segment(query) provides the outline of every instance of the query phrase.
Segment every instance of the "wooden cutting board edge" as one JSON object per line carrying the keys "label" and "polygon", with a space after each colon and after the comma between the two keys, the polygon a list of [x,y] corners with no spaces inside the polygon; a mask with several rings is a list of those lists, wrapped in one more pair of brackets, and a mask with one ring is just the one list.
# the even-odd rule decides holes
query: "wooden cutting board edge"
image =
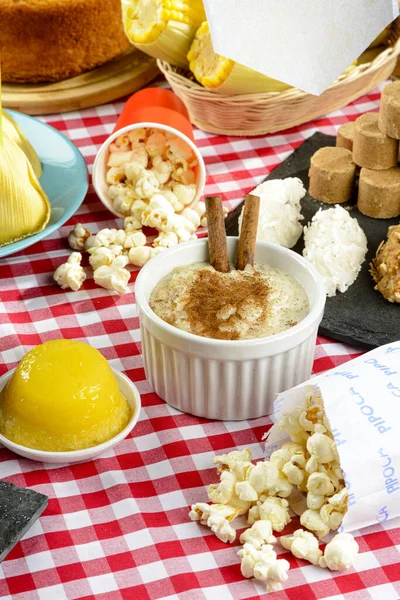
{"label": "wooden cutting board edge", "polygon": [[159,73],[155,60],[134,48],[116,59],[98,68],[78,76],[61,82],[46,84],[3,84],[2,91],[3,107],[17,110],[30,115],[40,115],[78,110],[107,103],[130,94],[144,86],[154,79]]}

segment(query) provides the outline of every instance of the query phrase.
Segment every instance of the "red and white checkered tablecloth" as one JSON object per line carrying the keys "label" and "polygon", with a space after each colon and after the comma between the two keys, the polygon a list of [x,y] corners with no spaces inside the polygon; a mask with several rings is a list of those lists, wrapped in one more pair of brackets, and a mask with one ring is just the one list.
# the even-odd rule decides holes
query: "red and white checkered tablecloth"
{"label": "red and white checkered tablecloth", "polygon": [[[66,237],[73,224],[81,221],[93,231],[118,224],[90,191],[84,203],[69,223],[51,236],[20,253],[0,261],[0,374],[14,367],[30,348],[48,340],[62,337],[83,340],[100,350],[112,366],[123,371],[137,384],[143,403],[141,418],[131,435],[114,449],[95,461],[69,466],[48,466],[20,458],[4,448],[0,448],[0,477],[50,496],[47,510],[0,566],[0,598],[18,600],[159,600],[232,600],[265,598],[262,586],[241,576],[237,553],[239,542],[225,546],[208,529],[188,520],[189,504],[207,500],[207,486],[217,480],[212,461],[216,454],[248,446],[257,460],[263,456],[262,436],[271,422],[266,417],[248,422],[212,422],[182,414],[166,405],[152,391],[144,375],[138,320],[133,292],[119,298],[94,285],[90,277],[79,292],[64,292],[51,281],[54,270],[68,256]],[[214,136],[196,130],[196,140],[205,160],[208,173],[207,194],[221,193],[230,209],[316,129],[333,135],[339,125],[364,112],[378,109],[379,89],[346,107],[308,124],[278,134],[249,139]],[[290,576],[282,591],[270,595],[275,599],[392,600],[400,599],[400,519],[365,529],[356,535],[361,550],[353,569],[338,575],[296,559],[281,549],[291,564]],[[44,120],[67,135],[82,150],[90,169],[97,150],[113,127],[122,104],[117,103],[84,111],[48,117]],[[320,372],[347,361],[360,351],[319,337],[315,355],[314,372]]]}

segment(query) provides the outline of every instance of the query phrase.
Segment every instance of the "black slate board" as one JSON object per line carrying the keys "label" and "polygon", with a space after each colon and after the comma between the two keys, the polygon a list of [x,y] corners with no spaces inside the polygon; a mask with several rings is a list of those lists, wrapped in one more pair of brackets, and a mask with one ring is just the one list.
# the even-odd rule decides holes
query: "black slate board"
{"label": "black slate board", "polygon": [[[388,226],[399,223],[399,219],[373,219],[360,214],[354,205],[350,211],[351,216],[355,217],[366,234],[368,242],[368,252],[361,271],[353,285],[343,294],[339,292],[333,297],[327,299],[324,316],[319,331],[321,335],[354,345],[360,345],[367,348],[373,348],[388,343],[400,340],[400,307],[387,301],[376,291],[369,270],[369,265],[381,241],[386,238]],[[317,132],[300,146],[266,178],[266,180],[290,177],[299,177],[307,190],[309,186],[308,171],[311,157],[315,151],[324,146],[334,146],[337,138]],[[301,201],[305,225],[320,208],[326,209],[331,207],[315,200],[308,194]],[[226,219],[227,235],[238,235],[238,219],[243,202]],[[293,249],[301,255],[303,248],[303,239],[302,237]]]}
{"label": "black slate board", "polygon": [[2,561],[37,519],[46,507],[48,503],[48,497],[29,489],[19,487],[4,481],[0,481],[0,562]]}

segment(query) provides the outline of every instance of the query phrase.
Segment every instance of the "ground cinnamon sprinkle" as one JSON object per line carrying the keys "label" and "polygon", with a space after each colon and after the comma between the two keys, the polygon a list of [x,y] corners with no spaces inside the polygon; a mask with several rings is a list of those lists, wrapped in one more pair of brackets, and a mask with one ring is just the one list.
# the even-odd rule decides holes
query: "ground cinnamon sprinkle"
{"label": "ground cinnamon sprinkle", "polygon": [[246,340],[274,335],[290,328],[304,318],[309,313],[309,301],[305,290],[291,275],[263,264],[257,265],[255,270],[250,264],[243,270],[232,269],[228,272],[219,272],[206,263],[195,263],[191,265],[177,267],[158,282],[150,296],[149,303],[152,310],[167,323],[182,330],[199,336],[223,340]]}
{"label": "ground cinnamon sprinkle", "polygon": [[236,271],[234,278],[231,273],[222,273],[207,269],[201,269],[197,272],[188,292],[185,308],[192,332],[199,335],[216,339],[233,340],[240,338],[240,332],[237,327],[239,321],[250,326],[258,327],[259,323],[265,320],[269,310],[268,303],[269,287],[266,283],[264,276],[251,268],[244,271]]}

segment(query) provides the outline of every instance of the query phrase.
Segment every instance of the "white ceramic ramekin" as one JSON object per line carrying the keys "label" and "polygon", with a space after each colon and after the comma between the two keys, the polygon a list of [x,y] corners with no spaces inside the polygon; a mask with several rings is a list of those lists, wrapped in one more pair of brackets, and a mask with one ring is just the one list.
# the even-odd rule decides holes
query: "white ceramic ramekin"
{"label": "white ceramic ramekin", "polygon": [[175,135],[185,141],[190,147],[194,153],[197,159],[197,165],[195,170],[196,176],[196,194],[191,205],[195,204],[199,201],[203,194],[206,178],[206,170],[203,158],[199,150],[192,140],[189,139],[185,134],[174,128],[166,125],[152,122],[142,122],[126,126],[114,132],[101,146],[96,156],[93,167],[92,176],[92,182],[95,190],[99,198],[109,211],[119,217],[124,218],[124,215],[115,210],[113,203],[108,191],[109,187],[106,181],[107,163],[109,155],[109,145],[118,137],[123,134],[138,128],[147,128],[160,129],[160,131],[166,131]]}
{"label": "white ceramic ramekin", "polygon": [[[135,285],[135,294],[141,325],[142,347],[146,376],[156,393],[170,405],[184,412],[211,419],[234,420],[250,419],[270,414],[277,394],[308,379],[311,373],[318,327],[322,318],[326,297],[322,280],[316,271],[304,258],[292,251],[266,242],[257,242],[255,260],[289,273],[301,283],[307,292],[311,307],[310,313],[300,323],[286,331],[270,337],[238,341],[215,340],[184,332],[164,322],[150,308],[148,302],[152,290],[159,281],[175,267],[208,260],[208,240],[198,240],[173,247],[154,258],[141,270]],[[230,258],[234,263],[237,252],[238,237],[228,237],[228,250]]]}
{"label": "white ceramic ramekin", "polygon": [[[141,407],[141,402],[140,395],[136,387],[128,377],[119,371],[112,369],[113,373],[116,378],[121,392],[125,397],[131,409],[131,417],[125,428],[115,436],[101,444],[80,450],[64,452],[59,452],[43,451],[27,447],[13,442],[0,433],[0,443],[4,446],[22,457],[46,463],[59,464],[67,464],[78,463],[93,459],[115,446],[126,437],[132,430],[136,424],[139,418]],[[16,369],[12,369],[0,377],[0,391],[3,389],[14,373]]]}

